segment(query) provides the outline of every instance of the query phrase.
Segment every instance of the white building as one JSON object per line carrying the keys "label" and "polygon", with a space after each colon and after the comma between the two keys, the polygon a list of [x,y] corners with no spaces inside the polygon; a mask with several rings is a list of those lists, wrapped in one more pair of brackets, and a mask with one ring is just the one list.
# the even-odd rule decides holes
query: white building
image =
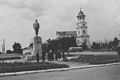
{"label": "white building", "polygon": [[74,36],[76,38],[76,42],[78,46],[81,46],[84,42],[86,44],[88,48],[92,48],[91,47],[89,39],[90,35],[89,37],[88,32],[87,27],[88,29],[87,22],[85,20],[86,15],[85,15],[81,9],[80,10],[77,17],[78,21],[77,23],[77,27],[75,31],[58,31],[56,32],[57,38],[70,37]]}

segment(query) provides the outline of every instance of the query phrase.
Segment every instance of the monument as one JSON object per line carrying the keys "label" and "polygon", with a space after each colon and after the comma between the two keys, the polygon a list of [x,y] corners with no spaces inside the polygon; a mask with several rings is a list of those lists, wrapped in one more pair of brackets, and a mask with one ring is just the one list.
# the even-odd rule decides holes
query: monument
{"label": "monument", "polygon": [[40,36],[38,36],[39,30],[40,25],[39,24],[37,19],[36,19],[34,24],[33,22],[33,27],[35,31],[35,37],[33,39],[33,51],[32,56],[36,56],[37,52],[40,56],[42,53],[42,40]]}

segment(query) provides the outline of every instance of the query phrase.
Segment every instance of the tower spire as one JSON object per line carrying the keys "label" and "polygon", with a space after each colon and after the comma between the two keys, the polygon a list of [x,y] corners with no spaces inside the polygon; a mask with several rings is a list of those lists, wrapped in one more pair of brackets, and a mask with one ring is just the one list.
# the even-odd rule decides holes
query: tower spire
{"label": "tower spire", "polygon": [[80,8],[80,10],[77,16],[78,20],[85,19],[85,16],[83,11],[81,9],[83,8]]}

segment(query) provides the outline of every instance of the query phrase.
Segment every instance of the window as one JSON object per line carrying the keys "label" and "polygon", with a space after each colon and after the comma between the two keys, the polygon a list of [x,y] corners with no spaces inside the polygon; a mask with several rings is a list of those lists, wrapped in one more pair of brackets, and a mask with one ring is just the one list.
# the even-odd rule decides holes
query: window
{"label": "window", "polygon": [[87,39],[84,39],[85,44],[87,41]]}
{"label": "window", "polygon": [[83,30],[83,34],[86,34],[86,32],[87,31]]}
{"label": "window", "polygon": [[81,20],[81,17],[80,18]]}
{"label": "window", "polygon": [[80,34],[80,31],[78,31],[78,34]]}
{"label": "window", "polygon": [[82,19],[85,19],[83,16]]}

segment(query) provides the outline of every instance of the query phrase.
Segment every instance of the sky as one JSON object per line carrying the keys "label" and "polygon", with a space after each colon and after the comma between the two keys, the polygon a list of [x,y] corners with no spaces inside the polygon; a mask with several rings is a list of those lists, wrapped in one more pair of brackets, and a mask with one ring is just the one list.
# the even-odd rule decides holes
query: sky
{"label": "sky", "polygon": [[120,29],[120,0],[0,0],[0,45],[3,45],[2,44],[2,40],[5,39],[6,49],[6,50],[11,49],[14,42],[20,42],[23,48],[28,46],[32,41],[32,40],[35,35],[33,27],[33,22],[34,24],[35,19],[38,19],[39,24],[40,22],[40,27],[39,34],[42,38],[43,43],[44,42],[50,38],[53,39],[57,38],[56,37],[56,31],[69,31],[75,30],[76,26],[77,28],[76,22],[77,24],[77,19],[76,17],[81,7],[82,9],[82,10],[85,14],[88,28],[88,32],[90,36],[90,41],[104,41],[106,37],[107,40],[111,40],[115,37],[118,37],[119,39]]}

